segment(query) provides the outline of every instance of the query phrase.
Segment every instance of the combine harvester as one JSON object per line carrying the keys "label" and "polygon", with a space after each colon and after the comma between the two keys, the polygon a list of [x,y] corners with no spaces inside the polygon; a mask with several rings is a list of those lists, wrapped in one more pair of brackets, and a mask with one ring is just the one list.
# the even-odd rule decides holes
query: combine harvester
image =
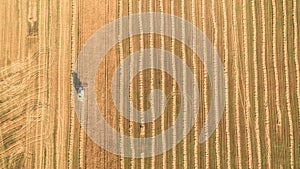
{"label": "combine harvester", "polygon": [[84,92],[85,94],[84,89],[85,88],[87,87],[87,84],[86,83],[82,83],[78,77],[78,75],[75,71],[73,74],[73,84],[77,93],[78,97],[79,102],[80,101],[83,101],[84,99]]}

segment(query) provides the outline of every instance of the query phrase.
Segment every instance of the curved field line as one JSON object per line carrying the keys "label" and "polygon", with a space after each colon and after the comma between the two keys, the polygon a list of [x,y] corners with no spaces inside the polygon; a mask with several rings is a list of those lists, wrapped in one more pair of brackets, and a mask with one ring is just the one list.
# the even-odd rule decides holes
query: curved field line
{"label": "curved field line", "polygon": [[[162,168],[165,169],[167,168],[167,153],[163,153],[163,159]],[[164,112],[161,116],[161,127],[163,131],[165,128],[165,114]],[[165,73],[162,73],[162,82],[161,86],[164,91],[166,87],[165,80]],[[164,36],[161,36],[161,47],[162,51],[165,50],[165,40]],[[164,12],[164,8],[163,1],[161,0],[159,0],[159,10],[160,12]],[[163,35],[164,29],[164,20],[162,17],[160,21],[161,22],[161,26],[160,31],[161,35]],[[163,138],[162,141],[162,146],[164,150],[166,147],[166,138]],[[161,57],[161,64],[164,71],[164,58],[165,57]],[[163,100],[164,98],[162,97],[161,99]],[[163,52],[162,55],[163,56]]]}
{"label": "curved field line", "polygon": [[[120,23],[119,21],[119,28],[118,35],[119,33],[118,39],[119,43],[118,44],[120,58],[119,60],[119,64],[124,58],[124,52],[121,36],[122,38],[122,28],[123,26],[122,19]],[[124,85],[123,74],[120,74],[120,94],[119,98],[121,110],[124,106],[124,100],[123,102],[124,95],[123,97],[124,89]],[[121,163],[120,167],[121,169],[125,169],[125,165],[124,150],[124,141],[121,136],[120,143],[120,148],[121,154],[120,159]],[[123,8],[122,1],[120,0],[118,0],[118,18],[121,18],[123,14]],[[120,114],[119,117],[119,127],[120,133],[124,133],[124,120],[122,116]],[[124,71],[121,66],[120,69],[121,69],[120,73],[124,73],[122,72]]]}
{"label": "curved field line", "polygon": [[227,168],[230,169],[231,167],[231,156],[230,133],[229,110],[229,77],[228,73],[229,67],[228,45],[228,25],[227,14],[226,9],[225,0],[222,0],[222,7],[224,23],[223,31],[224,35],[224,44],[225,62],[224,67],[225,71],[225,90],[226,88],[225,95],[226,99],[225,106],[225,118],[226,122],[225,126],[226,136],[226,141],[227,149],[226,147],[227,155],[227,159],[226,157],[227,163]]}
{"label": "curved field line", "polygon": [[297,1],[295,0],[293,0],[293,16],[294,34],[294,47],[295,55],[294,53],[295,58],[296,72],[296,81],[297,85],[296,88],[297,92],[298,110],[298,119],[300,119],[300,70],[299,63],[298,46],[298,31],[297,14]]}
{"label": "curved field line", "polygon": [[256,21],[255,4],[254,0],[251,0],[252,19],[253,31],[253,54],[254,72],[254,96],[255,118],[255,128],[256,142],[257,148],[258,164],[258,168],[262,168],[261,150],[260,137],[259,118],[259,110],[258,91],[258,74],[257,51],[257,34]]}
{"label": "curved field line", "polygon": [[[32,5],[29,5],[28,10],[28,19],[30,18],[34,18],[33,21],[34,22],[38,21],[37,20],[37,13],[31,12],[35,10],[37,10],[33,8],[34,5],[36,9],[37,5],[35,4],[31,6]],[[25,152],[29,152],[29,146],[27,146],[29,134],[26,134],[25,137]],[[22,26],[21,15],[20,13],[19,20],[19,25],[20,25],[19,33],[21,36],[22,30]],[[26,159],[24,163],[25,164],[24,167],[32,167],[32,163],[31,165],[28,159]],[[29,118],[27,117],[31,114],[30,113],[29,111],[26,111],[26,126],[29,122]],[[28,127],[26,127],[25,132],[28,133],[30,131]],[[21,40],[20,38],[18,45],[21,47]],[[19,4],[20,8],[23,4]],[[2,139],[2,132],[1,134],[1,141]],[[33,2],[29,1],[29,4]],[[20,12],[23,9],[19,9]],[[23,50],[20,48],[19,48],[19,50]],[[20,58],[20,55],[17,57]],[[21,3],[21,1],[18,2]],[[31,16],[29,15],[30,13],[31,15]],[[4,165],[3,168],[5,168]],[[19,54],[21,53],[20,51]],[[1,45],[1,41],[0,43]],[[24,44],[23,46],[25,46]],[[30,53],[29,51],[28,53]]]}
{"label": "curved field line", "polygon": [[277,47],[276,42],[277,34],[276,30],[277,16],[276,1],[274,0],[272,0],[272,14],[273,12],[272,21],[272,52],[273,64],[275,79],[275,84],[276,102],[277,115],[278,117],[277,124],[279,127],[279,131],[281,135],[282,128],[281,123],[282,125],[282,120],[280,104],[280,97],[279,80],[277,64],[277,58],[276,60],[277,54]]}
{"label": "curved field line", "polygon": [[[208,96],[207,98],[208,92],[208,75],[206,71],[204,69],[204,82],[203,80],[204,88],[203,94],[204,96],[204,110],[205,118],[208,117]],[[202,29],[203,33],[206,34],[206,25],[205,18],[206,20],[205,13],[206,13],[205,6],[205,0],[202,0],[201,3],[201,11]],[[210,168],[209,163],[210,165],[209,158],[209,141],[206,141],[205,144],[205,168],[208,169]],[[205,43],[203,43],[204,45],[204,62],[206,62],[207,58],[206,51],[207,47],[206,47]],[[207,133],[207,128],[205,128],[205,132]]]}
{"label": "curved field line", "polygon": [[264,105],[266,113],[265,128],[267,144],[267,160],[268,168],[272,168],[271,163],[271,148],[270,129],[270,114],[268,102],[268,81],[266,63],[266,37],[265,14],[265,7],[264,2],[265,1],[261,0],[260,3],[262,15],[262,56],[263,74],[264,92]]}
{"label": "curved field line", "polygon": [[[1,128],[0,129],[0,143],[1,151],[0,156],[1,160],[0,163],[3,169],[5,168],[5,156],[3,155],[4,151],[2,148],[3,146],[4,148],[4,144],[2,136],[3,136]],[[27,138],[26,136],[26,140],[27,142]]]}
{"label": "curved field line", "polygon": [[[173,94],[172,111],[172,126],[176,125],[175,124],[176,118],[176,94],[175,96],[176,90],[176,81],[172,80],[172,92],[174,95]],[[172,158],[172,164],[173,168],[176,168],[176,148],[176,130],[174,130],[173,135],[173,141]],[[173,37],[171,40],[171,52],[174,56],[175,54],[175,40]],[[173,17],[172,16],[171,23],[172,31],[172,35],[176,34],[175,33],[175,22]],[[173,16],[175,15],[174,4],[175,3],[174,0],[171,0],[171,15]],[[172,68],[173,74],[176,74],[176,70],[174,66],[175,66],[175,61],[172,56],[172,65],[174,65]]]}
{"label": "curved field line", "polygon": [[[196,118],[196,122],[194,126],[194,168],[197,169],[199,168],[198,159],[198,145],[199,145],[198,141],[198,137],[199,129],[198,121]],[[196,56],[194,52],[193,51],[192,58],[192,65],[195,78],[196,79],[198,80],[198,71],[196,61]],[[195,0],[192,0],[191,3],[191,7],[192,23],[195,24],[196,24],[196,19],[195,12],[196,14],[195,7]],[[192,43],[193,50],[196,46],[196,41],[194,37],[193,40],[193,45]],[[193,89],[193,93],[197,93],[195,92],[199,89],[195,88]],[[197,36],[196,35],[195,31],[194,33],[193,31],[193,37]],[[194,102],[193,106],[198,104]],[[193,108],[196,109],[196,107]],[[195,101],[194,99],[193,101]]]}
{"label": "curved field line", "polygon": [[249,68],[249,64],[248,44],[248,33],[247,21],[246,0],[243,0],[242,11],[243,19],[243,37],[244,55],[245,55],[244,62],[245,66],[246,82],[246,107],[245,105],[246,111],[245,119],[246,123],[246,128],[247,146],[248,152],[249,168],[251,169],[253,168],[253,164],[252,159],[253,159],[252,154],[252,149],[250,125],[250,117],[251,111],[250,106],[251,108],[250,97],[250,92],[249,85],[250,87]]}
{"label": "curved field line", "polygon": [[[218,30],[216,16],[215,10],[216,10],[215,0],[212,0],[212,16],[214,32],[214,39],[213,44],[216,49],[218,45]],[[216,149],[216,153],[217,169],[219,169],[221,168],[220,153],[220,140],[219,136],[220,134],[218,125],[217,124],[216,133],[216,138],[215,143]],[[218,99],[216,99],[216,104],[215,104],[217,113],[219,111],[218,109],[219,105],[218,103]],[[215,77],[217,76],[217,73],[214,71],[216,74],[215,73],[213,80],[214,78],[215,83],[218,83],[215,81],[219,78]],[[217,62],[215,60],[214,62],[214,70],[217,70],[216,67]],[[218,89],[216,86],[214,90],[216,91],[215,94],[218,94]],[[218,98],[218,96],[214,96],[217,98]]]}
{"label": "curved field line", "polygon": [[236,1],[234,0],[232,4],[233,4],[232,8],[233,14],[233,25],[234,43],[234,61],[235,79],[235,106],[236,118],[235,116],[236,123],[237,141],[237,148],[238,168],[242,168],[242,163],[241,145],[240,126],[239,101],[239,92],[240,88],[239,79],[240,75],[239,74],[238,61],[239,57],[238,53],[237,38],[238,34],[237,27],[236,8]]}
{"label": "curved field line", "polygon": [[283,27],[284,25],[283,34],[283,39],[284,57],[284,62],[285,76],[286,86],[285,84],[286,92],[286,100],[288,117],[289,129],[290,145],[289,150],[290,148],[290,167],[293,169],[294,167],[294,142],[293,125],[292,114],[291,110],[290,95],[289,88],[290,90],[289,80],[288,57],[287,30],[287,7],[286,0],[283,0],[283,20],[284,18]]}

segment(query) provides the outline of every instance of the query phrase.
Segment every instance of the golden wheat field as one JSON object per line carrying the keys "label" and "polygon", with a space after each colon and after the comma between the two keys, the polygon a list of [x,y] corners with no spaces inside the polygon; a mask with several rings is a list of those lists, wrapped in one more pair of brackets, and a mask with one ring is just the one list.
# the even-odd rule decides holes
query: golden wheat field
{"label": "golden wheat field", "polygon": [[[300,163],[300,0],[294,0],[111,0],[1,0],[0,5],[0,168],[7,169],[55,168],[59,169],[70,168],[105,169],[124,168],[159,169],[237,168],[300,169]],[[121,155],[116,155],[98,146],[86,133],[76,113],[73,75],[76,70],[88,70],[91,63],[78,63],[77,58],[85,43],[100,28],[118,18],[147,12],[161,12],[181,18],[193,24],[205,34],[217,52],[223,65],[225,81],[225,108],[221,119],[213,133],[205,143],[199,143],[198,138],[208,114],[212,101],[210,79],[203,63],[189,47],[177,39],[161,34],[150,33],[131,36],[119,42],[112,47],[101,62],[96,76],[95,85],[96,102],[107,122],[118,132],[131,138],[139,138],[154,137],[174,125],[180,109],[180,103],[184,101],[178,83],[166,72],[156,69],[147,69],[138,73],[131,82],[129,95],[132,105],[143,112],[151,106],[148,99],[151,90],[160,89],[168,98],[163,114],[153,122],[141,123],[128,120],[121,115],[114,104],[110,93],[113,73],[127,56],[146,48],[160,48],[178,56],[183,63],[189,67],[198,84],[200,94],[199,115],[185,138],[169,150],[159,155],[153,154],[156,145],[166,146],[167,139],[174,140],[179,131],[173,131],[173,137],[164,139],[160,143],[149,144],[153,157],[132,158],[122,156],[127,149],[135,153],[134,146],[126,147],[123,139],[117,141],[121,148]],[[186,73],[180,72],[183,77],[183,84],[186,83]],[[131,25],[121,24],[118,29],[127,28]],[[150,19],[150,26],[160,21]],[[175,26],[171,24],[170,31],[176,30]],[[142,27],[142,22],[132,26]],[[165,63],[163,55],[159,62]],[[184,130],[189,119],[185,119]],[[182,34],[183,38],[192,38]]]}

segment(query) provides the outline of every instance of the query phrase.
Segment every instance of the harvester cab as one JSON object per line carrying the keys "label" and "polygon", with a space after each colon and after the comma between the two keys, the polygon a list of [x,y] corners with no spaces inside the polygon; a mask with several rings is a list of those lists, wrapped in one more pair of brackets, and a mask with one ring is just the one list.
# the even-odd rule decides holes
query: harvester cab
{"label": "harvester cab", "polygon": [[83,87],[80,86],[78,89],[77,94],[78,94],[78,98],[81,102],[83,100],[84,96],[84,91]]}

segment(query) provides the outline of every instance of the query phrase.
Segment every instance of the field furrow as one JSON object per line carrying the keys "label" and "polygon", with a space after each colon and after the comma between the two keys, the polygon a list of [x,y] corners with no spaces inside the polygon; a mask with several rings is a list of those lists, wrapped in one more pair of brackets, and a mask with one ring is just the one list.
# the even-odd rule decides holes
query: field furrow
{"label": "field furrow", "polygon": [[242,18],[243,28],[243,48],[244,54],[245,74],[245,91],[246,95],[245,102],[245,109],[246,115],[245,113],[245,118],[246,126],[245,124],[246,131],[247,147],[249,164],[249,168],[251,169],[253,168],[252,145],[251,139],[250,122],[251,109],[250,96],[250,80],[249,69],[249,65],[248,38],[248,32],[247,19],[246,0],[243,0],[242,10],[243,20]]}
{"label": "field furrow", "polygon": [[[76,147],[74,141],[77,138],[73,138],[75,137],[75,126],[76,128],[75,120],[76,116],[73,107],[70,110],[70,122],[69,127],[70,125],[69,132],[69,138],[70,138],[68,150],[68,167],[70,168],[74,168],[74,159],[74,149],[76,149]],[[75,56],[77,55],[76,42],[75,37],[76,39],[76,32],[75,34],[76,24],[76,18],[72,17],[71,20],[71,56]],[[79,162],[79,166],[83,164],[83,160],[82,162],[83,157],[82,150],[83,152],[82,146],[81,148],[82,142],[82,137],[83,137],[82,133],[82,129],[78,129],[80,130],[79,135],[79,158],[78,156]],[[75,1],[72,1],[71,4],[71,8],[72,12],[71,14],[72,16],[77,14],[76,10],[75,6],[76,7]],[[75,62],[73,57],[70,59],[72,59],[71,63]],[[72,89],[70,92],[71,97],[73,94]],[[73,84],[71,80],[71,89]],[[73,72],[72,66],[71,64],[71,69]],[[72,105],[72,103],[69,104]]]}
{"label": "field furrow", "polygon": [[[123,26],[123,22],[122,21],[119,23],[118,34],[118,42],[119,40],[118,46],[119,54],[119,58],[118,62],[120,63],[124,58],[124,53],[123,44],[121,43],[122,31]],[[123,78],[124,76],[122,73],[125,71],[121,68],[123,67],[120,67],[121,70],[119,71],[121,72],[120,77],[120,82],[119,80],[120,86],[120,94],[119,98],[120,102],[120,108],[122,109],[124,106],[124,99],[123,101],[124,95],[124,82]],[[123,157],[124,153],[124,141],[121,137],[120,142],[120,153],[122,157],[120,159],[120,167],[121,169],[125,169],[125,158]],[[119,126],[120,133],[125,133],[124,128],[124,120],[122,116],[120,114],[119,116],[119,120],[118,118],[119,124],[118,128]],[[123,14],[123,2],[120,0],[118,0],[118,17],[121,18]]]}
{"label": "field furrow", "polygon": [[[177,105],[176,98],[176,81],[173,80],[172,83],[172,94],[173,92],[172,99],[172,126],[176,125],[175,124],[176,118]],[[176,168],[177,157],[176,150],[176,130],[174,130],[172,134],[173,147],[172,152],[172,168]],[[175,54],[175,40],[173,37],[171,40],[171,52],[174,56]],[[172,35],[176,34],[175,33],[175,22],[173,18],[171,20],[171,27]],[[174,2],[176,0],[171,0],[171,15],[175,15]],[[176,74],[176,70],[173,66],[172,68],[172,73],[175,74]],[[173,57],[172,60],[172,65],[175,65],[175,61]]]}
{"label": "field furrow", "polygon": [[[144,101],[145,97],[144,88],[145,90],[144,83],[144,73],[140,73],[139,75],[138,84],[139,82],[138,87],[139,99],[139,110],[141,111],[145,111]],[[142,30],[142,22],[141,17],[139,17],[139,28],[141,35],[140,33],[139,40],[139,51],[144,50],[144,36]],[[140,131],[140,137],[144,137],[145,135],[145,127],[143,123],[145,122],[144,118],[144,114],[143,112],[141,118]],[[140,161],[141,163],[141,164],[140,168],[143,169],[145,168],[145,160],[142,153],[142,157]],[[142,13],[142,8],[143,8],[141,0],[139,0],[138,3],[138,12],[141,13]],[[142,60],[143,55],[141,54],[140,58],[142,59],[139,62],[139,67],[141,68],[143,67],[143,63]],[[152,76],[151,79],[152,81]],[[153,82],[151,85],[152,86]],[[150,1],[151,3],[151,0]]]}
{"label": "field furrow", "polygon": [[290,145],[289,143],[290,159],[290,168],[293,169],[294,169],[294,132],[291,107],[290,99],[290,87],[289,76],[290,78],[289,71],[289,61],[288,57],[290,57],[288,53],[287,30],[287,4],[286,0],[283,0],[283,44],[284,61],[285,81],[285,93],[287,108],[288,119],[289,131],[289,137]]}
{"label": "field furrow", "polygon": [[[203,110],[205,115],[204,114],[205,119],[207,116],[209,107],[208,106],[208,75],[206,71],[204,71],[203,83],[204,87],[203,91],[204,99],[204,106]],[[202,0],[201,3],[201,17],[202,31],[205,35],[207,33],[206,30],[206,19],[205,15],[206,13],[205,4],[205,0]],[[209,141],[206,141],[205,144],[205,167],[206,169],[210,168],[210,158],[209,153],[210,155],[209,148]],[[207,58],[206,51],[203,51],[204,55],[204,62],[206,62]],[[204,42],[204,46],[203,49],[206,50],[207,48]],[[208,128],[204,128],[206,134],[207,132]]]}
{"label": "field furrow", "polygon": [[225,117],[225,121],[226,143],[226,155],[227,167],[228,169],[231,168],[231,157],[230,132],[230,125],[229,118],[230,120],[229,114],[230,116],[229,109],[229,64],[228,37],[228,23],[226,7],[225,0],[222,0],[222,14],[224,18],[224,23],[223,30],[224,38],[223,42],[224,48],[224,63],[225,83],[225,99],[226,97],[225,106],[225,113],[224,111]]}
{"label": "field furrow", "polygon": [[[155,79],[157,79],[157,77],[155,74],[155,73],[154,69],[151,69],[150,72],[150,91],[153,91],[154,89],[155,83]],[[151,149],[153,157],[151,157],[151,168],[154,169],[155,167],[155,162],[156,164],[155,157],[155,144],[160,144],[158,143],[152,142]],[[155,43],[154,39],[154,35],[152,34],[151,33],[149,38],[150,43],[149,48],[154,48],[154,43]],[[154,137],[155,137],[156,133],[155,128],[156,130],[155,122],[153,122],[151,126],[151,136]],[[154,4],[153,0],[149,0],[149,7],[148,11],[151,12],[155,11],[154,10]],[[153,31],[155,22],[154,21],[152,16],[150,19],[150,29],[152,33]],[[151,57],[150,59],[152,67],[153,67],[154,63],[154,61],[152,57],[153,55],[152,51],[151,53]],[[154,113],[152,113],[152,119],[155,119]]]}
{"label": "field furrow", "polygon": [[[196,122],[194,126],[194,145],[193,149],[194,157],[194,168],[197,169],[199,168],[199,162],[198,157],[199,159],[198,151],[199,141],[198,143],[199,127],[198,121],[196,118]],[[196,61],[196,56],[194,52],[193,51],[192,58],[192,67],[194,74],[195,79],[199,79],[198,71]],[[192,19],[192,23],[195,24],[196,24],[196,18],[195,14],[196,12],[195,5],[196,7],[195,0],[192,0],[191,3]],[[192,45],[193,49],[194,49],[196,45],[196,41],[194,38],[193,41]],[[193,89],[193,93],[196,93],[197,89],[198,91],[198,86],[195,86],[197,87]],[[193,101],[193,105],[196,105],[196,101],[194,99]],[[194,37],[196,36],[194,31],[192,34],[193,38]],[[192,107],[195,109],[196,109],[196,107]]]}
{"label": "field furrow", "polygon": [[252,41],[253,49],[253,58],[254,76],[254,97],[255,121],[255,131],[256,145],[257,159],[257,166],[258,168],[262,168],[261,146],[261,143],[259,119],[261,117],[259,111],[259,102],[258,98],[259,94],[258,89],[258,70],[257,51],[257,37],[256,16],[255,1],[253,0],[251,0],[252,19],[253,33],[253,43]]}
{"label": "field furrow", "polygon": [[240,88],[240,84],[239,80],[240,78],[238,65],[239,63],[238,44],[237,40],[238,36],[237,26],[236,5],[235,6],[236,2],[235,0],[232,3],[232,10],[233,30],[234,35],[233,39],[234,40],[233,42],[234,64],[235,84],[235,119],[236,127],[237,147],[237,162],[238,168],[242,168],[242,160],[241,141],[241,137],[240,118],[240,111],[239,104],[240,94],[239,96]]}
{"label": "field furrow", "polygon": [[[132,156],[135,156],[135,152],[133,144],[133,140],[132,137],[134,137],[135,133],[134,127],[134,123],[135,122],[131,121],[129,123],[129,134],[131,137],[130,141],[131,145]],[[129,37],[129,54],[133,54],[134,53],[133,48],[134,44],[133,42],[133,38],[131,37]],[[128,15],[134,14],[133,13],[133,0],[129,0],[128,5]],[[130,85],[130,90],[129,92],[130,98],[128,99],[133,100],[133,96],[135,95],[135,90],[133,86],[134,85]],[[134,158],[130,158],[130,168],[134,169],[136,166],[136,161]],[[132,29],[133,23],[131,19],[129,19],[129,24],[128,22],[129,28],[129,34],[132,34]],[[133,60],[130,60],[130,76],[132,76],[134,66],[133,64]],[[133,119],[133,115],[134,114],[130,113],[130,118]],[[131,112],[134,111],[130,109],[129,111]],[[127,71],[129,70],[124,70]],[[129,77],[124,77],[127,78]]]}
{"label": "field furrow", "polygon": [[265,9],[265,5],[263,0],[261,0],[260,3],[261,14],[262,24],[262,28],[261,26],[262,32],[262,49],[261,54],[262,60],[263,78],[264,92],[264,96],[263,103],[265,110],[265,134],[267,154],[267,165],[269,169],[272,168],[271,161],[271,157],[272,153],[271,151],[270,124],[270,110],[268,100],[269,95],[268,82],[267,70],[266,61],[266,28]]}
{"label": "field furrow", "polygon": [[[218,45],[218,27],[216,17],[216,4],[215,0],[213,0],[212,3],[212,16],[214,32],[213,38],[214,36],[213,44],[216,49]],[[220,146],[220,137],[219,139],[220,134],[219,127],[217,127],[216,130],[216,136],[215,140],[216,154],[217,168],[220,169],[221,167]],[[216,66],[216,61],[214,61],[214,76],[213,80],[217,83],[216,81],[217,77]],[[217,101],[219,100],[217,99],[216,100],[215,104],[216,110],[217,111],[219,111],[218,108],[219,105]],[[218,88],[216,85],[214,90],[216,94],[218,93],[219,92],[215,89],[219,89]],[[218,96],[216,95],[215,98],[218,98]],[[217,120],[217,117],[216,118]]]}
{"label": "field furrow", "polygon": [[280,102],[280,97],[279,82],[277,58],[277,42],[277,30],[276,26],[277,22],[277,12],[276,1],[274,0],[272,0],[272,9],[273,13],[272,22],[272,36],[273,40],[272,41],[272,53],[274,72],[275,78],[275,82],[276,100],[276,108],[278,116],[277,119],[277,123],[279,130],[279,131],[281,135],[282,127],[282,122]]}
{"label": "field furrow", "polygon": [[[183,166],[184,168],[188,168],[187,145],[187,136],[183,141]],[[183,119],[183,131],[184,133],[187,129],[186,128],[187,124],[186,113],[188,113],[187,110],[187,99],[184,95],[185,98],[182,104],[183,106]],[[182,65],[187,63],[187,59],[186,48],[184,43],[182,43],[181,46],[181,50],[183,61]],[[187,73],[185,70],[182,72],[183,76],[183,88],[182,90],[184,93],[187,92],[186,84],[187,78]],[[180,15],[182,19],[186,19],[185,14],[185,0],[181,0],[181,8]],[[182,30],[181,34],[182,38],[182,41],[185,41],[186,36],[185,33],[185,26],[183,22],[182,24]]]}
{"label": "field furrow", "polygon": [[[161,78],[161,89],[164,90],[166,89],[166,77],[165,73],[162,73]],[[167,167],[167,153],[163,153],[162,158],[162,169],[166,169]],[[164,112],[163,114],[161,116],[160,121],[161,119],[161,123],[160,123],[162,131],[164,128],[165,130],[165,120],[166,116]],[[160,44],[161,42],[160,48],[163,50],[165,50],[165,40],[164,36],[161,36],[160,39]],[[162,35],[165,30],[164,25],[164,21],[162,17],[161,17],[159,22],[161,23],[160,32]],[[164,12],[164,7],[163,0],[159,0],[159,12]],[[165,149],[166,147],[166,138],[163,137],[162,140],[162,148]],[[165,57],[161,57],[160,61],[163,69],[165,68],[164,63],[164,58]],[[163,100],[164,98],[163,96],[159,99]],[[162,103],[161,107],[165,106]],[[165,110],[163,110],[164,111],[165,113]],[[163,56],[163,52],[162,55]]]}
{"label": "field furrow", "polygon": [[294,54],[295,58],[296,74],[296,86],[297,94],[298,112],[298,119],[300,119],[300,68],[299,64],[300,64],[299,54],[298,50],[299,50],[298,34],[298,30],[297,13],[297,1],[295,0],[293,0],[293,19],[294,37]]}

